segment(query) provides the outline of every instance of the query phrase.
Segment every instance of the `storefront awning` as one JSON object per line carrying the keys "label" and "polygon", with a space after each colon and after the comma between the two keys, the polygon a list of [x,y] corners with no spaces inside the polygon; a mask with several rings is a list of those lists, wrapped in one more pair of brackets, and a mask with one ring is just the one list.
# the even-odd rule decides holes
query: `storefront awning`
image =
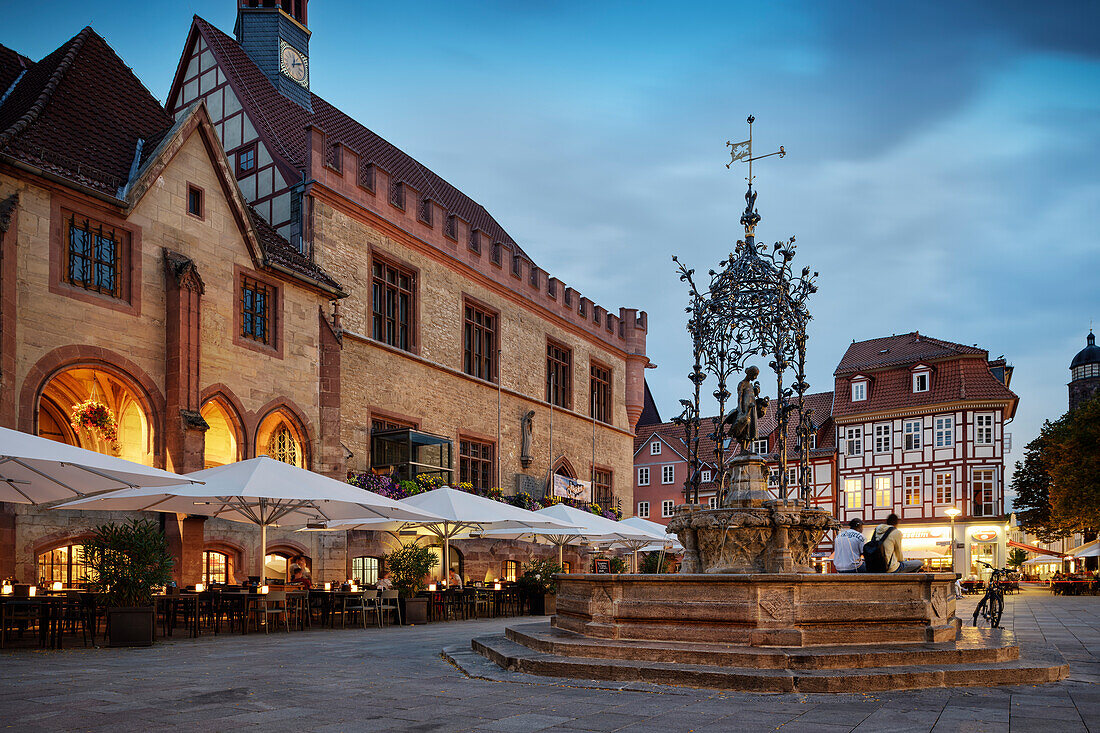
{"label": "storefront awning", "polygon": [[1056,551],[1041,548],[1009,540],[1007,543],[1009,547],[1021,549],[1041,555],[1063,557],[1065,553],[1060,553]]}

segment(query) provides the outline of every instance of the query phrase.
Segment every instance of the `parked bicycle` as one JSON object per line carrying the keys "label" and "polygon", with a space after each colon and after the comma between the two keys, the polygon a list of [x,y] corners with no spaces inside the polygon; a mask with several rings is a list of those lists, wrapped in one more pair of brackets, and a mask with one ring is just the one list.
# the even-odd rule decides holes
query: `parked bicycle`
{"label": "parked bicycle", "polygon": [[976,607],[973,616],[973,626],[981,628],[999,628],[1004,606],[1004,594],[1009,584],[1009,577],[1010,571],[1006,569],[996,569],[987,563],[979,561],[983,565],[991,570],[991,576],[985,594]]}

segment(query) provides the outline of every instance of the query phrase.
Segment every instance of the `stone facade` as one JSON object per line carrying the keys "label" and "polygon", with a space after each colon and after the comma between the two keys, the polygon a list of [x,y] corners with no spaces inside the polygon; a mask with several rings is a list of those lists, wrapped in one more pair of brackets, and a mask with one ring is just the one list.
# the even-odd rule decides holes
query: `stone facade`
{"label": "stone facade", "polygon": [[[230,409],[239,459],[264,453],[260,425],[274,413],[294,423],[305,466],[343,477],[343,463],[321,463],[326,451],[317,429],[322,423],[322,348],[326,325],[320,313],[332,296],[279,272],[261,271],[263,259],[244,204],[227,175],[228,167],[202,108],[176,125],[158,160],[148,166],[144,190],[113,204],[41,177],[0,164],[0,199],[18,195],[15,213],[4,236],[3,277],[17,284],[4,316],[4,358],[14,369],[4,375],[3,425],[39,433],[44,393],[72,369],[90,371],[111,389],[123,390],[140,409],[142,446],[133,459],[183,473],[204,468],[204,421],[197,414],[211,399],[218,398]],[[48,511],[9,505],[0,522],[0,575],[35,579],[37,555],[88,537],[97,524],[123,517],[101,512]],[[117,298],[81,290],[65,282],[62,266],[69,216],[88,217],[124,232],[123,293]],[[168,516],[161,520],[178,561],[176,572],[179,581],[192,584],[202,578],[202,552],[211,537],[237,537],[230,564],[257,567],[257,528],[217,521],[200,519]],[[256,273],[278,292],[273,318],[280,326],[273,347],[246,348],[235,337],[241,272]],[[188,187],[203,191],[202,216],[187,213]],[[294,541],[275,530],[272,539],[296,548]],[[70,441],[83,443],[87,436],[69,435]]]}

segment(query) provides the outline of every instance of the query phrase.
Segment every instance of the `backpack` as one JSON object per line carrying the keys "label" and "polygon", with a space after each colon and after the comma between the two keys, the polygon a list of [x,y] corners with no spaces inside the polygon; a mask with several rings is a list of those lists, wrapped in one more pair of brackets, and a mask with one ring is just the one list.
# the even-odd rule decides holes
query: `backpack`
{"label": "backpack", "polygon": [[865,572],[874,573],[884,573],[889,571],[889,564],[887,560],[884,545],[886,540],[892,532],[896,531],[896,527],[891,527],[883,534],[881,538],[877,540],[873,538],[864,544],[862,551],[865,561]]}

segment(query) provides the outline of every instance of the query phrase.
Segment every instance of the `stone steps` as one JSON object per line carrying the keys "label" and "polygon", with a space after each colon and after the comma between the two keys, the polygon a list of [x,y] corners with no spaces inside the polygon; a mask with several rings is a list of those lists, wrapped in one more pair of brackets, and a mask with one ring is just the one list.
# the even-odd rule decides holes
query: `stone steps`
{"label": "stone steps", "polygon": [[[1056,652],[1042,648],[1029,648],[1021,658],[996,661],[968,661],[961,663],[939,664],[934,663],[861,666],[851,656],[868,650],[828,650],[827,661],[844,663],[839,667],[771,667],[712,664],[617,657],[573,656],[531,648],[503,635],[472,639],[472,649],[506,670],[550,677],[646,683],[723,690],[775,693],[790,692],[873,692],[889,690],[957,686],[982,686],[1054,682],[1068,676],[1068,665]],[[558,651],[606,652],[615,642],[602,642],[603,650],[592,647],[577,649],[583,642],[566,639],[538,639],[540,633],[509,628],[509,635],[521,639]],[[807,654],[805,649],[751,651],[764,661],[790,660],[792,664],[807,664],[798,658]],[[647,651],[640,653],[657,656],[675,651],[670,646],[646,642]],[[731,651],[726,660],[742,662],[750,658]],[[617,642],[637,651],[637,642]],[[690,660],[691,652],[710,645],[693,645],[695,649],[685,650]],[[711,656],[709,662],[719,662],[720,656]],[[899,653],[914,653],[912,649],[900,649]],[[927,655],[913,658],[928,661]]]}
{"label": "stone steps", "polygon": [[553,627],[544,622],[506,628],[507,639],[536,651],[560,656],[657,662],[726,667],[750,667],[756,669],[786,669],[797,670],[883,667],[905,665],[935,665],[1006,662],[1019,659],[1019,649],[1011,632],[1000,630],[991,633],[964,626],[952,642],[882,646],[878,645],[787,648],[765,648],[726,644],[629,640],[610,640],[587,637]]}

